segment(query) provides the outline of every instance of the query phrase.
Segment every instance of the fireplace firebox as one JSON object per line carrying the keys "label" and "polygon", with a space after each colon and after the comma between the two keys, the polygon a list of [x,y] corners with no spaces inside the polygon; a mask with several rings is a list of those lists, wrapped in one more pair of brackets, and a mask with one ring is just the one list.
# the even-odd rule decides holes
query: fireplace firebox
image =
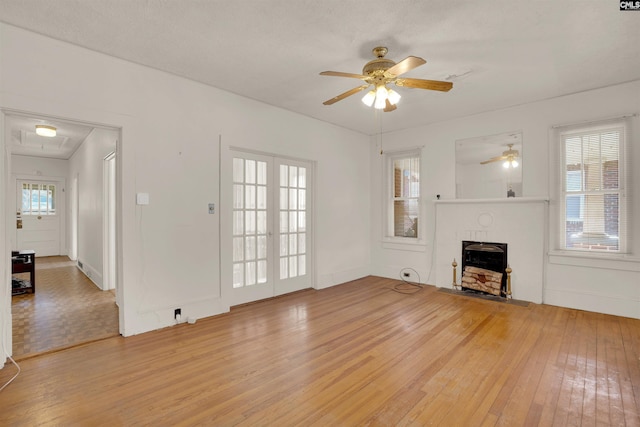
{"label": "fireplace firebox", "polygon": [[479,292],[499,296],[507,296],[507,274],[504,272],[508,265],[507,260],[507,243],[502,243],[467,241],[462,241],[462,275],[461,286],[462,290],[467,291]]}

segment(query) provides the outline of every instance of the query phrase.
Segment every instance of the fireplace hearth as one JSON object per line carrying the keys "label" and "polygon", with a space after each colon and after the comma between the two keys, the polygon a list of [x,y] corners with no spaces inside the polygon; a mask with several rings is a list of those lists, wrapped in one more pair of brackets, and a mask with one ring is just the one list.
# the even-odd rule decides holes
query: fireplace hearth
{"label": "fireplace hearth", "polygon": [[462,272],[461,287],[463,291],[478,292],[498,296],[507,296],[507,275],[505,271],[508,265],[507,260],[507,244],[503,243],[468,241],[462,241]]}

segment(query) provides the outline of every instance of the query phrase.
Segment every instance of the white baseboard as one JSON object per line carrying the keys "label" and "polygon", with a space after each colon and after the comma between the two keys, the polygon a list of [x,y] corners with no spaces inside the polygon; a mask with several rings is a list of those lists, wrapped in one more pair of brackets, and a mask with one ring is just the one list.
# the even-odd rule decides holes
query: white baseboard
{"label": "white baseboard", "polygon": [[77,266],[99,289],[103,290],[102,286],[103,282],[102,272],[98,271],[89,264],[79,259],[77,262]]}
{"label": "white baseboard", "polygon": [[325,274],[319,275],[317,283],[315,287],[317,289],[323,289],[347,282],[361,278],[370,275],[368,266],[361,267],[329,274]]}
{"label": "white baseboard", "polygon": [[587,292],[583,292],[572,290],[550,289],[544,289],[544,304],[570,308],[613,315],[632,318],[640,319],[640,300],[632,298],[625,298],[599,293]]}

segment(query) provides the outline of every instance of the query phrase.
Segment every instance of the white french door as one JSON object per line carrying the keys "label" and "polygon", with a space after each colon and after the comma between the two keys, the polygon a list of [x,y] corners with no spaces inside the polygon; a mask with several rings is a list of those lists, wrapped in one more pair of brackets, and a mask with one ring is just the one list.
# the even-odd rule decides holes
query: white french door
{"label": "white french door", "polygon": [[231,304],[235,305],[283,294],[311,287],[310,225],[311,221],[311,163],[288,160],[267,156],[234,151],[232,165],[231,239],[232,289]]}
{"label": "white french door", "polygon": [[310,164],[305,162],[277,159],[278,191],[277,190],[278,215],[275,219],[277,223],[277,255],[278,261],[276,266],[277,278],[275,285],[275,294],[279,295],[311,287],[311,281],[309,272],[310,256],[311,217],[310,213],[311,187],[311,171]]}

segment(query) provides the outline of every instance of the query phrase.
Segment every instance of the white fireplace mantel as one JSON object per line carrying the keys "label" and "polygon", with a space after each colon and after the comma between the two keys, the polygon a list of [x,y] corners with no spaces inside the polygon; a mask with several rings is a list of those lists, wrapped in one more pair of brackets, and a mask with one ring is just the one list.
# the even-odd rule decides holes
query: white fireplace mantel
{"label": "white fireplace mantel", "polygon": [[[454,259],[461,261],[463,240],[504,243],[508,245],[507,255],[509,265],[513,271],[511,275],[513,298],[538,303],[543,303],[545,256],[547,245],[547,236],[548,200],[544,198],[521,197],[517,198],[483,199],[457,199],[435,200],[436,212],[436,284],[440,287],[452,287],[452,268],[451,264]],[[461,272],[458,267],[457,283],[460,283]]]}

